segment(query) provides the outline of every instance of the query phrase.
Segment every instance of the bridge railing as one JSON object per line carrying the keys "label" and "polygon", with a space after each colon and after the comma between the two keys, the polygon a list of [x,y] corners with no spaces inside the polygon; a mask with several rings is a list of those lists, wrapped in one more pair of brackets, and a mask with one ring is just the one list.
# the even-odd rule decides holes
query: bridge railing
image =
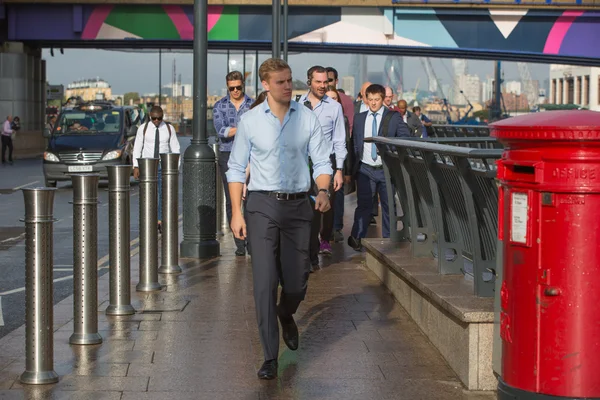
{"label": "bridge railing", "polygon": [[493,297],[495,275],[498,222],[497,216],[498,202],[498,191],[496,183],[496,160],[501,157],[502,149],[497,148],[493,138],[485,137],[458,138],[457,137],[428,139],[370,138],[365,141],[375,141],[383,160],[387,187],[395,190],[388,190],[388,201],[390,205],[391,239],[395,241],[410,241],[413,257],[432,257],[436,260],[440,274],[463,274],[465,278],[474,282],[474,294],[483,297]]}
{"label": "bridge railing", "polygon": [[473,137],[471,138],[480,137],[490,137],[489,127],[484,125],[432,125],[430,130],[428,132],[429,136],[434,137]]}

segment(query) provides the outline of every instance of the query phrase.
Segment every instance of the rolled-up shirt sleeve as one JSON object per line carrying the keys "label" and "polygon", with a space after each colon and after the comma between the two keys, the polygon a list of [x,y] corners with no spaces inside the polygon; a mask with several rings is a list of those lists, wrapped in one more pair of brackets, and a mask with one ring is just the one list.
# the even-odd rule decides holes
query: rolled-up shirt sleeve
{"label": "rolled-up shirt sleeve", "polygon": [[331,142],[327,141],[324,135],[320,124],[317,118],[313,115],[312,130],[308,147],[308,153],[312,161],[313,167],[313,178],[316,180],[319,175],[331,175],[333,171],[332,170],[330,158],[331,150]]}
{"label": "rolled-up shirt sleeve", "polygon": [[243,121],[239,121],[238,128],[235,140],[234,140],[228,163],[228,169],[226,173],[228,183],[229,182],[237,182],[242,184],[246,182],[246,167],[248,166],[250,154],[251,146],[246,125]]}
{"label": "rolled-up shirt sleeve", "polygon": [[230,127],[227,126],[225,113],[219,109],[221,108],[214,107],[213,110],[213,121],[215,129],[217,133],[220,137],[227,138],[229,135]]}
{"label": "rolled-up shirt sleeve", "polygon": [[336,109],[338,110],[334,120],[334,126],[332,134],[333,150],[335,154],[337,168],[342,168],[345,159],[347,155],[346,142],[346,135],[344,117],[341,105]]}

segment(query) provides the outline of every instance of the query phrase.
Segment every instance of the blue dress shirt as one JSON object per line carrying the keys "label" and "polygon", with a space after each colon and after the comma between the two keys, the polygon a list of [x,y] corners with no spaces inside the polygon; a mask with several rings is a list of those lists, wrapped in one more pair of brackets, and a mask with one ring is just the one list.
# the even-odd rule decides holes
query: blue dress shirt
{"label": "blue dress shirt", "polygon": [[230,99],[230,95],[228,94],[216,102],[213,108],[213,121],[215,129],[219,138],[219,150],[222,152],[227,152],[231,151],[235,136],[229,136],[229,132],[232,127],[236,127],[239,122],[239,118],[248,110],[253,101],[249,96],[245,95],[242,103],[237,111]]}
{"label": "blue dress shirt", "polygon": [[324,136],[319,122],[313,111],[293,100],[282,124],[271,111],[267,100],[246,113],[240,121],[228,164],[227,181],[244,183],[246,179],[245,172],[247,165],[250,164],[250,179],[248,191],[274,191],[288,193],[307,192],[311,186],[308,158],[310,156],[313,164],[314,178],[324,174],[331,175],[332,171],[330,159],[331,145]]}
{"label": "blue dress shirt", "polygon": [[[335,153],[336,163],[337,168],[342,168],[345,159],[347,155],[346,142],[346,135],[343,111],[341,105],[336,101],[325,95],[313,110],[313,111],[318,118],[327,141],[332,144],[332,149],[331,153]],[[308,99],[308,94],[305,94],[299,99],[299,103],[303,105]]]}

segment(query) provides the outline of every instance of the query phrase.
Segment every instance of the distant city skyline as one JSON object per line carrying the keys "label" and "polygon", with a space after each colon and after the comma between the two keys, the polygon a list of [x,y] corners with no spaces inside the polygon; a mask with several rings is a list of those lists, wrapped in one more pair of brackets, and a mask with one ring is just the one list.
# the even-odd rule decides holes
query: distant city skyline
{"label": "distant city skyline", "polygon": [[[63,55],[54,51],[54,58],[47,49],[43,51],[43,57],[46,61],[47,79],[50,84],[61,84],[66,85],[81,79],[102,78],[111,85],[113,94],[121,95],[128,92],[149,93],[158,93],[159,85],[159,52],[133,52],[98,50],[66,49]],[[313,54],[290,54],[289,59],[294,79],[306,80],[306,69],[314,65],[333,66],[338,70],[340,77],[348,76],[351,55],[311,53]],[[192,84],[193,61],[191,52],[183,52],[175,53],[163,52],[162,57],[161,85],[166,86],[172,84],[172,63],[175,58],[177,67],[177,75],[181,75],[181,84]],[[213,94],[220,94],[225,86],[224,77],[227,72],[227,54],[208,53],[208,93]],[[418,57],[403,57],[403,74],[402,79],[405,90],[414,88],[419,79],[421,89],[428,89],[428,78]],[[451,85],[453,81],[453,63],[451,59],[431,59],[434,71],[442,85]],[[494,61],[468,60],[468,73],[479,76],[481,83],[494,75]],[[387,56],[368,56],[368,72],[374,77],[379,75],[383,79],[384,63]],[[549,75],[549,65],[529,63],[532,79],[540,81],[540,88]],[[503,62],[504,80],[520,81],[516,63]],[[270,54],[260,53],[258,63],[268,58]],[[232,54],[231,59],[242,58],[241,52]],[[247,65],[247,70],[253,69]]]}

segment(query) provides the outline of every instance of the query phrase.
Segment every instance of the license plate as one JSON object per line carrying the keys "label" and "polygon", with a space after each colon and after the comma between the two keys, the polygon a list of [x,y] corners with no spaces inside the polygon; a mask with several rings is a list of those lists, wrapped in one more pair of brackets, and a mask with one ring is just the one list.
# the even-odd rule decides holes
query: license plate
{"label": "license plate", "polygon": [[93,167],[91,166],[69,166],[68,168],[68,172],[91,172],[93,171]]}

